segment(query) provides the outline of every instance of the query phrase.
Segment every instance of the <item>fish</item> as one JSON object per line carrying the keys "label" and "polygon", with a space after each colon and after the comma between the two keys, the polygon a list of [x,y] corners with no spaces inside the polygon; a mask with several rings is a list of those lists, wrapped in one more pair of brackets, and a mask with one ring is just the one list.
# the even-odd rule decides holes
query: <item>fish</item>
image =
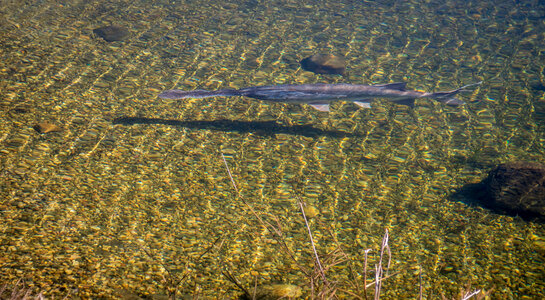
{"label": "fish", "polygon": [[379,98],[384,98],[394,103],[414,107],[415,99],[426,98],[435,100],[450,106],[459,106],[466,103],[455,97],[458,93],[467,91],[471,87],[480,85],[483,81],[466,85],[451,91],[436,92],[432,93],[416,91],[406,89],[406,82],[391,83],[376,85],[368,85],[341,83],[333,84],[318,83],[312,84],[289,84],[265,86],[257,86],[238,89],[221,89],[212,91],[199,89],[188,91],[175,89],[162,92],[159,97],[165,99],[175,99],[242,96],[265,101],[288,103],[307,104],[319,111],[329,112],[330,103],[336,101],[350,101],[363,108],[370,108],[373,100]]}

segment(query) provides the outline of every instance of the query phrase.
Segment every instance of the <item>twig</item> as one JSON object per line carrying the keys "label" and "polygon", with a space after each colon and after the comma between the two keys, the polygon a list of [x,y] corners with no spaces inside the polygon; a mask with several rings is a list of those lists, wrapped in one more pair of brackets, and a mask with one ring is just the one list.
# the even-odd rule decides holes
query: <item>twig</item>
{"label": "twig", "polygon": [[[149,251],[141,245],[139,245],[140,249],[145,252],[148,257],[157,262],[164,268],[168,275],[168,280],[163,274],[163,279],[167,282],[167,291],[169,294],[169,299],[175,299],[178,289],[181,284],[186,278],[190,274],[190,270],[186,267],[188,266],[188,262],[185,263],[186,269],[183,274],[181,278],[174,274],[169,268],[163,261],[164,260],[159,260],[155,259],[151,252]],[[169,288],[172,290],[168,290]]]}
{"label": "twig", "polygon": [[307,229],[308,233],[315,257],[316,263],[318,266],[323,282],[327,285],[327,283],[328,283],[326,278],[325,273],[321,264],[319,256],[317,252],[313,238],[304,209],[302,201],[298,198],[298,203],[305,222],[305,225]]}
{"label": "twig", "polygon": [[240,193],[237,187],[227,162],[223,153],[221,153],[222,158],[226,168],[231,181],[236,192],[238,197],[242,202],[258,220],[263,227],[267,230],[272,233],[275,238],[284,249],[285,253],[289,255],[292,260],[296,263],[299,268],[306,276],[310,276],[310,272],[300,264],[296,259],[293,252],[290,249],[283,238],[282,232],[277,228],[266,221],[256,212],[252,205],[249,204]]}
{"label": "twig", "polygon": [[422,300],[423,294],[422,277],[422,268],[419,264],[419,300]]}
{"label": "twig", "polygon": [[251,299],[254,300],[256,299],[257,295],[258,279],[257,274],[255,277],[255,280],[253,292]]}
{"label": "twig", "polygon": [[363,298],[359,295],[351,291],[343,289],[339,289],[342,291],[352,296],[353,297],[355,297],[352,299],[358,299],[363,300],[367,298]]}
{"label": "twig", "polygon": [[[391,259],[391,252],[388,243],[389,237],[388,230],[386,228],[382,243],[381,248],[379,260],[379,264],[375,266],[376,271],[375,276],[375,294],[374,299],[378,300],[380,297],[380,292],[381,288],[382,280],[383,279],[388,277],[388,272],[390,267]],[[386,275],[384,275],[384,270],[382,265],[382,261],[385,249],[387,250],[389,258],[388,263],[386,269]]]}
{"label": "twig", "polygon": [[220,235],[206,250],[197,258],[197,262],[199,260],[205,255],[210,252],[219,240],[222,239],[224,234]]}
{"label": "twig", "polygon": [[226,270],[225,272],[222,271],[221,273],[231,282],[237,286],[238,288],[242,290],[244,294],[248,297],[251,297],[250,299],[255,299],[255,289],[254,291],[254,295],[252,298],[252,293],[251,295],[248,290],[242,286],[230,272]]}
{"label": "twig", "polygon": [[234,180],[231,172],[224,155],[225,154],[221,153],[222,158],[228,172],[228,174],[235,190],[240,197],[240,195],[239,191]]}
{"label": "twig", "polygon": [[[395,272],[397,273],[393,273],[387,276],[383,276],[380,280],[380,281],[384,281],[384,280],[397,275],[401,273],[399,272]],[[374,285],[376,285],[376,281],[375,281],[368,283],[366,287],[368,288]]]}
{"label": "twig", "polygon": [[[175,299],[176,295],[178,292],[179,288],[182,283],[190,273],[190,270],[186,267],[188,266],[188,262],[185,263],[186,269],[183,273],[182,277],[177,276],[174,272],[172,272],[168,266],[164,262],[162,259],[156,259],[151,252],[145,248],[141,245],[138,245],[143,252],[151,259],[159,263],[168,274],[168,280],[163,274],[163,278],[169,286],[167,288],[173,289],[173,292],[167,291],[171,294],[169,298]],[[223,234],[215,240],[211,245],[206,248],[204,252],[200,254],[196,261],[199,262],[202,258],[204,256],[212,250],[219,240],[223,238]]]}
{"label": "twig", "polygon": [[367,269],[368,253],[373,250],[372,249],[368,249],[364,251],[364,296],[366,300],[367,298]]}
{"label": "twig", "polygon": [[469,294],[463,295],[465,296],[461,299],[463,300],[467,300],[476,295],[480,293],[481,292],[480,288],[479,290],[475,290],[475,291]]}

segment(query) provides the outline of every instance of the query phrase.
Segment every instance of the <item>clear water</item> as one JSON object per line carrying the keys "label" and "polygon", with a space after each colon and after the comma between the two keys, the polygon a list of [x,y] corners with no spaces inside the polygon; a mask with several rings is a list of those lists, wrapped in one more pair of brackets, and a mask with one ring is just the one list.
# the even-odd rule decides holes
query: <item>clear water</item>
{"label": "clear water", "polygon": [[[372,282],[384,231],[389,230],[392,258],[389,277],[384,281],[381,294],[386,299],[417,298],[422,275],[423,298],[456,297],[462,288],[492,290],[492,299],[544,299],[545,226],[452,200],[450,196],[467,184],[478,182],[498,163],[521,160],[545,163],[545,76],[545,4],[537,1],[45,1],[2,1],[0,8],[0,217],[0,284],[12,284],[23,277],[26,284],[50,297],[78,296],[84,298],[177,295],[196,295],[206,298],[233,298],[243,292],[224,275],[229,273],[245,288],[283,283],[300,286],[304,297],[312,297],[309,275],[313,268],[313,252],[298,204],[298,198],[319,213],[309,221],[318,252],[339,297],[362,295],[365,250],[370,248],[366,283]],[[156,98],[161,91],[169,89],[214,89],[290,83],[337,83],[374,84],[405,81],[411,89],[426,91],[449,90],[467,84],[484,81],[474,92],[460,96],[468,104],[455,109],[430,100],[418,100],[414,109],[378,100],[371,109],[360,109],[350,103],[336,103],[328,115],[303,105],[270,104],[241,97],[175,101]],[[319,75],[300,69],[299,60],[317,53],[332,53],[346,57],[348,76]],[[124,40],[109,43],[93,34],[93,29],[110,24],[125,27],[131,34]],[[45,121],[60,126],[62,131],[39,134],[32,126]],[[223,152],[241,196],[236,194],[221,156]],[[264,228],[263,222],[281,230],[282,240]]]}

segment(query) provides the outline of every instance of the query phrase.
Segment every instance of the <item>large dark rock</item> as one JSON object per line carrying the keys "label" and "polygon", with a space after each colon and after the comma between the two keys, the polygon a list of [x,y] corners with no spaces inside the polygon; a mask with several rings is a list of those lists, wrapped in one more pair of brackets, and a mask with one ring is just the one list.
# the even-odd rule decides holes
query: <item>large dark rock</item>
{"label": "large dark rock", "polygon": [[533,215],[545,217],[545,165],[536,163],[518,162],[501,164],[491,171],[486,179],[482,183],[486,193],[484,199],[486,206],[515,213],[522,215]]}
{"label": "large dark rock", "polygon": [[479,205],[488,208],[497,213],[513,215],[519,216],[527,220],[545,221],[545,165],[537,163],[521,162],[512,162],[501,164],[490,171],[488,177],[479,183],[475,184],[469,184],[465,186],[451,196],[453,200],[464,202],[471,205]]}
{"label": "large dark rock", "polygon": [[319,74],[332,74],[345,75],[345,63],[344,58],[337,56],[329,54],[316,54],[301,60],[300,64],[303,69],[309,71]]}
{"label": "large dark rock", "polygon": [[93,32],[96,35],[102,38],[106,41],[108,42],[119,41],[123,40],[129,35],[129,31],[126,28],[118,26],[113,25],[111,26],[106,26],[94,29]]}

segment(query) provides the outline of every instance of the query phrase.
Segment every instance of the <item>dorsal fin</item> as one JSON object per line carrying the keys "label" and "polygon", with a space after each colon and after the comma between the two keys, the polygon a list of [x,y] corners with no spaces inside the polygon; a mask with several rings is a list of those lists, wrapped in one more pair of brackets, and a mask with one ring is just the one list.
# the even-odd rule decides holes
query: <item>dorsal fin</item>
{"label": "dorsal fin", "polygon": [[374,86],[381,87],[382,87],[394,90],[405,91],[406,89],[406,82],[399,82],[397,83],[390,83],[386,84],[376,85]]}
{"label": "dorsal fin", "polygon": [[366,108],[371,108],[370,102],[369,100],[359,99],[359,101],[354,101],[353,103],[359,106],[359,107]]}

